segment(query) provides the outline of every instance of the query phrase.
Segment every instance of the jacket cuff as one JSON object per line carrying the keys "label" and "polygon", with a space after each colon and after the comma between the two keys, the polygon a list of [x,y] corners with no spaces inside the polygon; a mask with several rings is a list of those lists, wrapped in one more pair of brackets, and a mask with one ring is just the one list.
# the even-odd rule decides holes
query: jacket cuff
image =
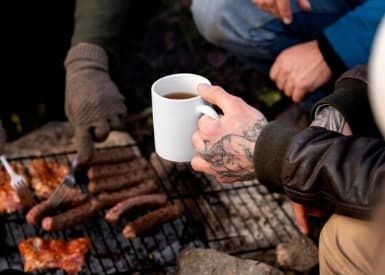
{"label": "jacket cuff", "polygon": [[344,63],[339,56],[335,51],[325,36],[323,34],[317,39],[318,46],[323,57],[325,61],[333,73],[333,75],[335,78],[339,76],[349,68],[344,64]]}
{"label": "jacket cuff", "polygon": [[312,118],[314,119],[316,108],[322,105],[326,105],[331,106],[338,110],[344,117],[348,123],[351,129],[353,134],[363,136],[380,138],[381,135],[375,123],[371,110],[367,92],[367,84],[361,80],[345,78],[336,83],[335,91],[328,96],[321,99],[313,106],[312,113]]}
{"label": "jacket cuff", "polygon": [[282,177],[282,166],[286,151],[292,139],[299,131],[299,130],[285,126],[276,121],[273,121],[266,125],[262,130],[260,135],[257,140],[254,151],[254,163],[257,179],[269,189],[275,192],[283,192]]}

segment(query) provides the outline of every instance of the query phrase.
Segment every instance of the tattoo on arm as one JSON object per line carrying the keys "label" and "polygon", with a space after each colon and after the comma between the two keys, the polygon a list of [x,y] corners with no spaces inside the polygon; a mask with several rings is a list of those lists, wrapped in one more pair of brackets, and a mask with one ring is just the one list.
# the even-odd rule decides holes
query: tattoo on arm
{"label": "tattoo on arm", "polygon": [[251,127],[243,132],[242,134],[229,134],[223,137],[214,144],[210,145],[208,141],[204,139],[205,146],[204,151],[200,153],[203,158],[212,164],[210,168],[214,170],[222,177],[233,178],[237,180],[243,180],[255,178],[253,158],[255,143],[262,129],[267,123],[266,118],[262,118]]}
{"label": "tattoo on arm", "polygon": [[316,113],[315,118],[311,124],[311,126],[315,126],[322,127],[335,132],[342,133],[344,126],[346,122],[345,119],[341,113],[336,109],[330,106],[326,107],[324,107],[320,106],[316,111]]}

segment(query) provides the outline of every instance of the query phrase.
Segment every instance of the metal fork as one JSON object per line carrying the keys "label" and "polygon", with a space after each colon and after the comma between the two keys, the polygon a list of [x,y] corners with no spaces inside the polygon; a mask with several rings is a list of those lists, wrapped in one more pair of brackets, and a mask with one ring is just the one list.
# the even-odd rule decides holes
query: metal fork
{"label": "metal fork", "polygon": [[34,200],[32,191],[29,188],[29,186],[26,180],[23,176],[16,173],[11,166],[4,155],[0,155],[0,159],[2,163],[10,177],[10,182],[11,186],[16,193],[18,197],[19,197],[22,204],[27,207],[33,206],[35,204],[35,200]]}
{"label": "metal fork", "polygon": [[70,168],[69,172],[65,175],[61,182],[56,188],[50,196],[47,201],[47,205],[48,203],[52,209],[55,209],[60,206],[60,204],[64,201],[68,199],[68,197],[71,193],[72,188],[76,185],[75,172],[78,165],[78,155],[76,154],[71,162]]}

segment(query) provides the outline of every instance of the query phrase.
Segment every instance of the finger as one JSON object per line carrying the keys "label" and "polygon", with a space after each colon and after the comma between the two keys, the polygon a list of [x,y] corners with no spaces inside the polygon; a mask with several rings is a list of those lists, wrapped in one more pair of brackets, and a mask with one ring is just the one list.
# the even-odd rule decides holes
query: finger
{"label": "finger", "polygon": [[290,2],[290,0],[280,0],[276,1],[277,8],[278,10],[279,18],[281,18],[285,24],[290,24],[292,21],[292,12]]}
{"label": "finger", "polygon": [[297,103],[303,101],[307,93],[307,91],[303,89],[299,88],[295,88],[291,96],[293,101]]}
{"label": "finger", "polygon": [[307,219],[305,206],[302,205],[294,202],[291,202],[292,206],[296,220],[296,221],[300,228],[303,233],[307,235],[309,232],[309,228],[308,221]]}
{"label": "finger", "polygon": [[287,96],[291,96],[294,92],[294,85],[293,81],[289,81],[291,80],[289,79],[285,82],[283,90],[284,92]]}
{"label": "finger", "polygon": [[309,11],[311,10],[311,6],[310,1],[306,0],[297,0],[298,4],[301,9],[305,11]]}
{"label": "finger", "polygon": [[277,61],[277,58],[273,64],[270,69],[269,76],[272,81],[276,82],[278,73],[279,73],[279,65]]}
{"label": "finger", "polygon": [[219,127],[218,124],[220,123],[220,119],[217,119],[215,120],[208,116],[201,116],[198,122],[198,128],[204,139],[206,136],[210,136],[216,133]]}
{"label": "finger", "polygon": [[125,125],[121,116],[114,116],[110,118],[109,121],[111,129],[112,130],[125,130]]}
{"label": "finger", "polygon": [[201,155],[205,150],[205,145],[198,131],[195,131],[193,134],[192,139],[192,143],[196,151],[200,153]]}
{"label": "finger", "polygon": [[78,160],[79,164],[85,164],[89,162],[93,154],[94,150],[94,146],[91,133],[90,133],[89,129],[85,128],[76,128],[75,131],[75,146],[77,150],[78,156]]}
{"label": "finger", "polygon": [[106,139],[111,129],[109,123],[105,120],[100,120],[92,125],[93,127],[92,131],[93,137],[94,140],[98,142],[103,141]]}
{"label": "finger", "polygon": [[234,96],[228,93],[223,89],[219,86],[214,86],[206,84],[199,84],[198,87],[198,94],[204,99],[210,103],[216,105],[225,113],[232,110],[233,109],[232,100]]}
{"label": "finger", "polygon": [[[278,74],[276,81],[276,85],[279,89],[280,90],[284,92],[285,92],[285,87],[287,82],[287,78],[281,74],[279,76]],[[287,95],[289,94],[284,93]]]}
{"label": "finger", "polygon": [[200,156],[196,155],[197,156],[194,156],[190,163],[193,170],[197,171],[198,172],[202,172],[206,174],[213,175],[213,171],[214,170],[210,169],[210,163],[205,160]]}

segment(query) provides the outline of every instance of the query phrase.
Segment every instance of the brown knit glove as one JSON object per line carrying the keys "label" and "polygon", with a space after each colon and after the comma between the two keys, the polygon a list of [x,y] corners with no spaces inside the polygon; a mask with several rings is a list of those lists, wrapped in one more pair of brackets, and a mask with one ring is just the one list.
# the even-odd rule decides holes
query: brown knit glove
{"label": "brown knit glove", "polygon": [[126,108],[124,102],[124,98],[120,93],[117,87],[113,82],[110,77],[108,69],[108,57],[104,49],[96,45],[88,43],[80,43],[69,50],[65,61],[66,75],[65,106],[65,112],[75,131],[75,145],[77,149],[80,163],[85,163],[89,161],[92,156],[94,149],[93,141],[103,141],[108,135],[111,130],[120,130],[124,129],[124,125],[123,120],[126,113]]}
{"label": "brown knit glove", "polygon": [[2,125],[2,123],[0,120],[0,154],[3,154],[4,152],[4,148],[6,140],[6,133]]}

